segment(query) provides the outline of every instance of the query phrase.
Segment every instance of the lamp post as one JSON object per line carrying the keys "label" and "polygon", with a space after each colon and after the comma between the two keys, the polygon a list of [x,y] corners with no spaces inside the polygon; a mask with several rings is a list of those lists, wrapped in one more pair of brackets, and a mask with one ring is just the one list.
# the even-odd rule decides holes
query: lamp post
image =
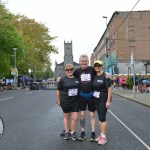
{"label": "lamp post", "polygon": [[14,52],[15,65],[14,67],[15,67],[14,82],[14,89],[16,89],[17,85],[17,74],[16,61],[16,52],[17,48],[13,48]]}
{"label": "lamp post", "polygon": [[131,64],[133,68],[133,79],[134,91],[134,98],[136,98],[136,94],[135,81],[135,69],[133,55],[133,51],[131,51]]}
{"label": "lamp post", "polygon": [[106,52],[106,73],[108,70],[108,61],[109,57],[108,59],[108,53],[107,40],[107,16],[105,16],[101,17],[106,19],[106,31],[105,38]]}
{"label": "lamp post", "polygon": [[123,52],[119,52],[119,55],[118,60],[121,61],[122,61],[122,56]]}

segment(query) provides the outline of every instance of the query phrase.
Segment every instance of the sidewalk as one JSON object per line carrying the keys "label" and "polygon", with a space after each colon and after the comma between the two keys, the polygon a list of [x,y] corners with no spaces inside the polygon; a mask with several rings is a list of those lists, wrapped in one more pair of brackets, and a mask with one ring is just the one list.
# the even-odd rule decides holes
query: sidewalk
{"label": "sidewalk", "polygon": [[116,89],[114,92],[112,88],[113,94],[114,94],[124,97],[130,100],[135,101],[139,103],[147,106],[150,107],[150,93],[144,93],[136,92],[136,98],[135,95],[132,90],[125,90],[123,94],[122,91],[120,88],[116,88]]}

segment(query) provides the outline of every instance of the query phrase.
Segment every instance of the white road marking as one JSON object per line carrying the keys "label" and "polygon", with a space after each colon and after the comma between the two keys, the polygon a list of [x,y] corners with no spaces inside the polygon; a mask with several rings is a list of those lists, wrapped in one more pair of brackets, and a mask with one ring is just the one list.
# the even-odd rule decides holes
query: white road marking
{"label": "white road marking", "polygon": [[109,110],[108,111],[122,124],[133,136],[135,136],[145,147],[149,150],[150,150],[150,147],[136,135],[129,127],[126,127],[128,126],[124,124],[114,113]]}
{"label": "white road marking", "polygon": [[2,137],[4,129],[2,119],[0,116],[0,139]]}
{"label": "white road marking", "polygon": [[25,94],[32,94],[34,92],[28,92]]}
{"label": "white road marking", "polygon": [[9,98],[1,99],[0,100],[1,101],[2,101],[14,98],[15,97],[7,97]]}

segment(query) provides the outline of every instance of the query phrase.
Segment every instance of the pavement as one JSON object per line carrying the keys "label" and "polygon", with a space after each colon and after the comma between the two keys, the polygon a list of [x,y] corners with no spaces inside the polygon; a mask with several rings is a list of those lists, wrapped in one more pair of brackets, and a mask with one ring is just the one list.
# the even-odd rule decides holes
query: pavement
{"label": "pavement", "polygon": [[124,97],[128,99],[136,102],[147,106],[150,107],[150,93],[144,93],[138,92],[134,93],[133,90],[131,90],[125,89],[123,93],[120,87],[119,89],[118,86],[113,93],[114,94]]}

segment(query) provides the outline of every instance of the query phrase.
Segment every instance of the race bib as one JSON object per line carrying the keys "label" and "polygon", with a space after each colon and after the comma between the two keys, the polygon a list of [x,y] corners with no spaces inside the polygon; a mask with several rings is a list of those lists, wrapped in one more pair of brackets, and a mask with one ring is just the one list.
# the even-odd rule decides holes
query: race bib
{"label": "race bib", "polygon": [[99,98],[100,96],[100,92],[96,91],[94,91],[93,96],[94,97]]}
{"label": "race bib", "polygon": [[76,96],[78,93],[78,89],[69,89],[68,92],[68,96]]}
{"label": "race bib", "polygon": [[91,75],[89,74],[81,74],[81,82],[86,81],[91,81]]}
{"label": "race bib", "polygon": [[98,83],[103,83],[103,80],[97,80]]}

